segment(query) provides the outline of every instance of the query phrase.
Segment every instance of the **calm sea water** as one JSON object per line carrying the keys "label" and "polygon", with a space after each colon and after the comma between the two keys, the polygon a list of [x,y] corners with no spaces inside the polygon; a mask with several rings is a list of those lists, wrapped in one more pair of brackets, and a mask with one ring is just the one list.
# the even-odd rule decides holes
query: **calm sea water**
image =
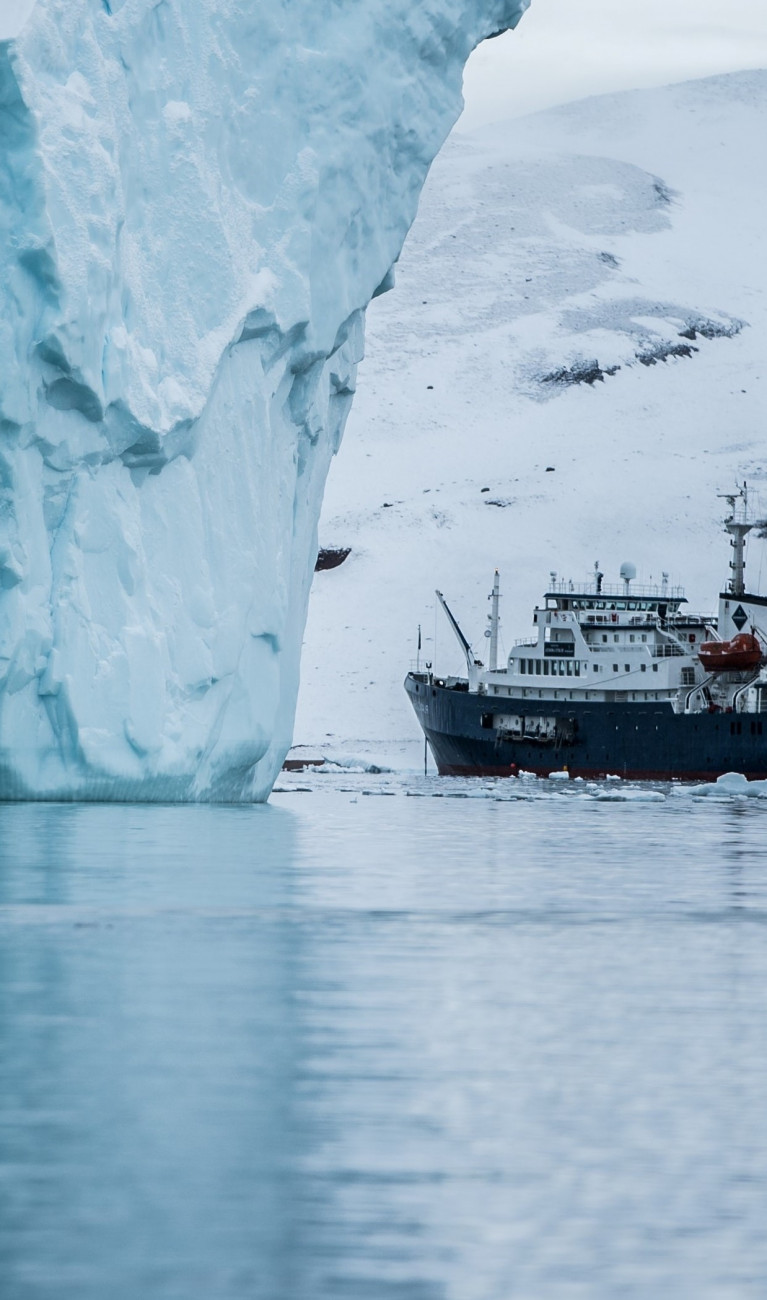
{"label": "calm sea water", "polygon": [[[497,801],[492,785],[360,777],[294,782],[265,809],[0,805],[0,1295],[6,1300],[585,1300],[765,1297],[767,1290],[767,800],[669,798],[650,804],[539,782],[529,798]],[[486,797],[433,798],[435,791]]]}

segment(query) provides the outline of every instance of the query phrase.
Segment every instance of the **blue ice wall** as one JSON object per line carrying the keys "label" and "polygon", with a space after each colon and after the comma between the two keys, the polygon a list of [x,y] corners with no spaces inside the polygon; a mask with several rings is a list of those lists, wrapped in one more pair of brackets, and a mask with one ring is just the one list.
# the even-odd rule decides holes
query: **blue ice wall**
{"label": "blue ice wall", "polygon": [[481,38],[517,23],[528,0],[361,0],[346,5],[308,0],[103,0],[37,0],[12,40],[0,47],[0,797],[187,799],[266,798],[290,742],[303,630],[324,481],[353,397],[367,302],[388,285],[430,164],[460,110],[463,63]]}

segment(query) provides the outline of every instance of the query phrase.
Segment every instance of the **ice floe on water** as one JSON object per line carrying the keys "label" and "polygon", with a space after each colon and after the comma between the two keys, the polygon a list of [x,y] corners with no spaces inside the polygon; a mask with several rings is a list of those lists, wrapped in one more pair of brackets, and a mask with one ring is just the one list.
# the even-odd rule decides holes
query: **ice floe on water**
{"label": "ice floe on water", "polygon": [[664,802],[667,796],[663,791],[653,788],[643,787],[627,787],[619,789],[612,787],[605,789],[601,789],[592,793],[590,797],[603,802]]}
{"label": "ice floe on water", "polygon": [[745,797],[767,797],[767,780],[749,780],[744,774],[736,772],[728,772],[719,777],[715,782],[698,785],[687,789],[687,793],[695,797],[730,797],[734,796]]}
{"label": "ice floe on water", "polygon": [[441,777],[431,772],[427,775],[411,770],[398,770],[368,763],[361,759],[347,760],[335,756],[332,762],[298,771],[284,771],[274,790],[275,795],[299,793],[333,793],[370,796],[480,800],[499,802],[563,802],[605,804],[665,804],[669,797],[691,801],[703,799],[731,802],[743,799],[767,799],[767,780],[748,780],[742,773],[727,773],[714,782],[695,785],[672,782],[631,782],[616,776],[590,781],[577,777],[569,780],[566,772],[554,772],[547,778],[523,770],[514,778],[462,777]]}
{"label": "ice floe on water", "polygon": [[618,786],[604,781],[586,783],[582,778],[570,780],[567,773],[557,772],[547,779],[525,771],[516,778],[446,777],[409,771],[395,771],[361,763],[345,764],[334,761],[320,766],[311,766],[298,771],[284,771],[274,790],[275,795],[332,792],[352,795],[473,800],[501,802],[531,801],[617,802],[665,802],[667,789],[656,785],[622,783]]}

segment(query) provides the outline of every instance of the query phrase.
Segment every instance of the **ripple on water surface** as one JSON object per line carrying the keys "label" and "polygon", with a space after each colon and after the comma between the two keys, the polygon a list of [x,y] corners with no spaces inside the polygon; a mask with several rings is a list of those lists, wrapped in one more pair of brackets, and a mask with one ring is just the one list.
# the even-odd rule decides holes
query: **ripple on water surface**
{"label": "ripple on water surface", "polygon": [[530,1300],[763,1296],[767,1291],[767,1109],[763,1102],[767,1061],[767,800],[732,795],[701,799],[681,788],[545,782],[457,782],[343,774],[287,778],[269,808],[0,805],[0,1295],[9,1300],[359,1300]]}

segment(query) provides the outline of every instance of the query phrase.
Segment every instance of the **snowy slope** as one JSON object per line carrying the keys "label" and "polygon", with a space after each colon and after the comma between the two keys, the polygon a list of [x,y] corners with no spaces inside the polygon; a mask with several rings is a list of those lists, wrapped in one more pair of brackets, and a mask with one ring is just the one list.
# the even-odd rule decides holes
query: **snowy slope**
{"label": "snowy slope", "polygon": [[[383,750],[419,734],[400,683],[415,654],[416,625],[423,623],[425,657],[434,658],[434,586],[443,590],[480,654],[493,566],[501,569],[505,648],[529,630],[530,613],[553,568],[563,577],[584,577],[598,558],[610,581],[625,558],[636,562],[640,578],[659,578],[663,569],[685,585],[693,607],[712,608],[729,559],[715,494],[746,473],[755,484],[767,477],[764,436],[767,371],[764,353],[767,264],[762,243],[767,180],[761,154],[767,121],[767,72],[751,72],[596,98],[470,134],[454,134],[434,166],[398,268],[396,290],[371,306],[365,358],[341,454],[331,468],[320,531],[321,545],[352,546],[344,566],[315,576],[305,642],[295,742],[348,750]],[[460,671],[461,659],[442,615],[436,622],[438,670]],[[761,542],[753,542],[750,574],[758,578]]]}

